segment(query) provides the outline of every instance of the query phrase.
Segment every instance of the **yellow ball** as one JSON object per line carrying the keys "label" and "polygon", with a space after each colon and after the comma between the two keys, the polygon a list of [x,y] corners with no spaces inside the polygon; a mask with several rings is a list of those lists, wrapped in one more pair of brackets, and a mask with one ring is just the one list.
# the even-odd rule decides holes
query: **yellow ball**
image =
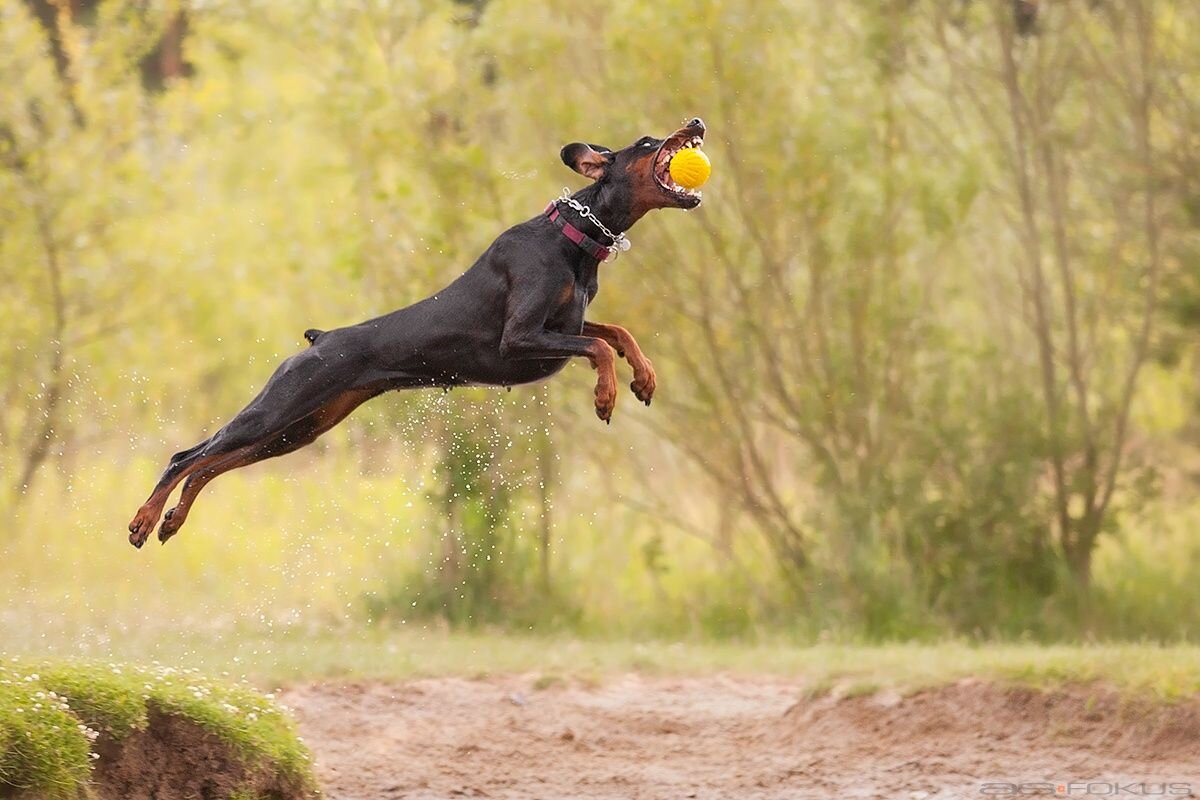
{"label": "yellow ball", "polygon": [[707,156],[699,148],[687,148],[678,152],[672,157],[669,167],[670,176],[675,183],[687,189],[694,189],[703,185],[708,179],[711,173],[711,164]]}

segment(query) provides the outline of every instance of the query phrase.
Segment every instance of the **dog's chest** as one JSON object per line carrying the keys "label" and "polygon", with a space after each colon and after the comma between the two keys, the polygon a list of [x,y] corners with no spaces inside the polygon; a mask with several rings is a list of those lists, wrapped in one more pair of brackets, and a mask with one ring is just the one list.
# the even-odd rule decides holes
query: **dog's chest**
{"label": "dog's chest", "polygon": [[550,316],[548,327],[552,330],[569,333],[576,334],[581,330],[585,317],[587,307],[597,292],[597,286],[594,281],[589,285],[574,281],[564,287],[554,311]]}

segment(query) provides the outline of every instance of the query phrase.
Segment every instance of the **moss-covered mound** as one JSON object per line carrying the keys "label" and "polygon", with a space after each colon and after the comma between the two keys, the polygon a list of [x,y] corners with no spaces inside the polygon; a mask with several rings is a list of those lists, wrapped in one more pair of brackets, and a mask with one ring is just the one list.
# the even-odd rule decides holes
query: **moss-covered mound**
{"label": "moss-covered mound", "polygon": [[113,664],[52,664],[13,660],[0,663],[0,797],[31,798],[121,798],[125,800],[177,797],[290,800],[317,796],[307,753],[292,724],[270,697],[238,685],[206,679],[194,671],[159,666],[141,667]]}

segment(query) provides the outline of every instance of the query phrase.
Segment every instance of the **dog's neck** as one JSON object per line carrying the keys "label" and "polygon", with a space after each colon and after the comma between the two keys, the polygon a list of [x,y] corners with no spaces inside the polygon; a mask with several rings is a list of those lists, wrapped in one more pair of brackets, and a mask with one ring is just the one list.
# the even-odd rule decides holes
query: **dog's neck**
{"label": "dog's neck", "polygon": [[[574,200],[590,208],[592,214],[599,218],[612,233],[619,235],[629,230],[641,215],[634,215],[627,200],[617,197],[618,193],[613,187],[602,182],[597,182],[589,185],[571,195]],[[597,241],[606,246],[611,245],[612,241],[597,225],[563,202],[559,207],[572,224]]]}

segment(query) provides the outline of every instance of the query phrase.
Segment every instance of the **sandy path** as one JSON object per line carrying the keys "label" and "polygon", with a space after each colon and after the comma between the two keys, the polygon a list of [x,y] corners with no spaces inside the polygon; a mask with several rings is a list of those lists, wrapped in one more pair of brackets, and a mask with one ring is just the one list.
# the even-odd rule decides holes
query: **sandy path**
{"label": "sandy path", "polygon": [[1149,709],[1126,703],[1099,689],[1049,695],[967,682],[902,699],[888,694],[859,698],[802,700],[799,681],[741,677],[663,678],[628,675],[608,679],[600,686],[560,684],[538,689],[530,676],[472,680],[444,678],[385,684],[311,684],[283,692],[317,758],[318,772],[330,800],[486,798],[789,798],[978,798],[1003,792],[987,782],[1095,782],[1059,790],[1058,796],[1115,796],[1111,783],[1154,782],[1141,793],[1187,795],[1187,788],[1158,787],[1163,783],[1191,783],[1190,791],[1200,794],[1200,703]]}

